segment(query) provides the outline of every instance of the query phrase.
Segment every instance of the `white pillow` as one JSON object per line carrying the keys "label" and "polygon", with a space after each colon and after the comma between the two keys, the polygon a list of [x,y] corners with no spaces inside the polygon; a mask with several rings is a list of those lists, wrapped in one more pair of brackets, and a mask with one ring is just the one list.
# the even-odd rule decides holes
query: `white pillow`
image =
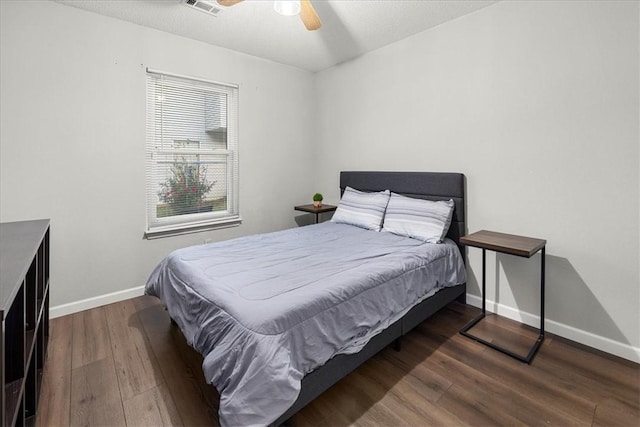
{"label": "white pillow", "polygon": [[390,190],[370,193],[356,190],[347,186],[331,220],[332,222],[348,224],[377,231],[380,231],[386,207],[389,200]]}
{"label": "white pillow", "polygon": [[391,193],[384,220],[384,224],[383,231],[387,231],[392,233],[409,237],[432,243],[441,243],[446,235],[450,225],[455,204],[451,199],[447,201],[432,201],[412,198],[403,196],[395,193]]}

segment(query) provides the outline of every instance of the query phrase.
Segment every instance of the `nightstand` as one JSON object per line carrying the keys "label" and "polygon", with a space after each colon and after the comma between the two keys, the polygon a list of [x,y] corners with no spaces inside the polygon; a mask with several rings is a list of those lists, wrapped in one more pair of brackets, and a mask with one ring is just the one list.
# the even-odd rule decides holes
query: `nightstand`
{"label": "nightstand", "polygon": [[337,206],[330,205],[324,204],[320,207],[316,207],[312,204],[308,204],[306,205],[301,205],[293,207],[295,210],[315,214],[315,223],[317,224],[319,221],[319,214],[324,213],[330,212],[334,212],[337,208]]}
{"label": "nightstand", "polygon": [[[545,250],[546,240],[482,230],[460,238],[462,244],[482,249],[482,313],[472,320],[460,330],[460,333],[492,348],[526,363],[530,363],[538,350],[544,338],[545,267]],[[473,335],[468,331],[486,316],[486,250],[529,258],[541,250],[541,266],[540,287],[541,297],[540,320],[539,336],[525,357],[495,344]]]}

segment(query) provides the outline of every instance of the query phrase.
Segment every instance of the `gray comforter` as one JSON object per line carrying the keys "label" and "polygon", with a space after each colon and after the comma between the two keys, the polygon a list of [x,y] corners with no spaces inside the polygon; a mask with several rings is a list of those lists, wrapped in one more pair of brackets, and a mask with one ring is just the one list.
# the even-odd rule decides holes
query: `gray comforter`
{"label": "gray comforter", "polygon": [[449,241],[442,244],[429,244],[388,233],[371,231],[347,225],[325,223],[176,250],[164,259],[153,271],[146,285],[146,293],[160,298],[190,344],[204,356],[203,369],[206,377],[220,392],[220,421],[223,426],[265,425],[273,422],[297,400],[302,376],[323,364],[336,354],[357,352],[374,336],[403,315],[413,306],[443,287],[464,283],[466,279],[464,266],[456,245]]}

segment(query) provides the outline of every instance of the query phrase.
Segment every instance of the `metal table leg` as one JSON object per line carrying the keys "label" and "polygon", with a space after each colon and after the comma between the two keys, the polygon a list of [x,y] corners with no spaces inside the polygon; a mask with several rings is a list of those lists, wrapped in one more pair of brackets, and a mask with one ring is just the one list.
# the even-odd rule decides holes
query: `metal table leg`
{"label": "metal table leg", "polygon": [[483,247],[482,264],[482,310],[480,314],[465,325],[460,331],[461,334],[477,341],[494,349],[526,363],[530,364],[541,345],[544,339],[544,318],[545,296],[545,246],[541,251],[541,298],[540,331],[539,335],[537,339],[526,356],[519,355],[505,348],[473,335],[468,331],[486,316],[486,251]]}

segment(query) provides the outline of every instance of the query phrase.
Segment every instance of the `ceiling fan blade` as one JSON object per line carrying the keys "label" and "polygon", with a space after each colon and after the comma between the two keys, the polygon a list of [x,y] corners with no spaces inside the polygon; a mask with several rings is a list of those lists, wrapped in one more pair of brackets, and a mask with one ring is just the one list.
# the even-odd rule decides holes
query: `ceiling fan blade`
{"label": "ceiling fan blade", "polygon": [[307,30],[312,31],[319,29],[322,25],[321,21],[311,3],[310,0],[300,0],[301,9],[299,15]]}
{"label": "ceiling fan blade", "polygon": [[244,0],[217,0],[218,4],[228,7],[232,6]]}

